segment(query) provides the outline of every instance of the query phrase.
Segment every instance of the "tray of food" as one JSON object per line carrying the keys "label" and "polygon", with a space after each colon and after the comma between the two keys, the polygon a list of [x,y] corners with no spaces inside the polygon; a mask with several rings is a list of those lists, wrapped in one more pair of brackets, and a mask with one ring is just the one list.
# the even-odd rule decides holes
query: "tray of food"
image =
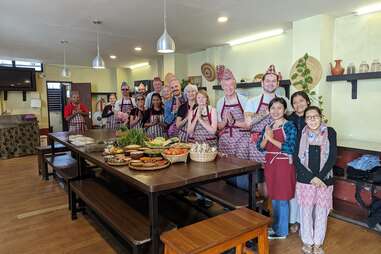
{"label": "tray of food", "polygon": [[161,137],[158,137],[154,139],[149,141],[146,141],[145,144],[148,148],[157,149],[162,149],[170,147],[172,144],[177,143],[180,141],[177,137],[174,137],[167,140],[165,138]]}
{"label": "tray of food", "polygon": [[131,160],[131,158],[123,155],[108,155],[104,157],[104,158],[107,164],[113,166],[124,166],[128,165]]}
{"label": "tray of food", "polygon": [[103,155],[109,155],[122,154],[124,153],[124,149],[113,145],[111,145],[107,146],[104,150]]}
{"label": "tray of food", "polygon": [[162,169],[169,167],[171,164],[171,162],[167,160],[162,157],[141,157],[140,159],[136,160],[130,160],[129,164],[128,165],[130,169],[146,171],[150,171]]}

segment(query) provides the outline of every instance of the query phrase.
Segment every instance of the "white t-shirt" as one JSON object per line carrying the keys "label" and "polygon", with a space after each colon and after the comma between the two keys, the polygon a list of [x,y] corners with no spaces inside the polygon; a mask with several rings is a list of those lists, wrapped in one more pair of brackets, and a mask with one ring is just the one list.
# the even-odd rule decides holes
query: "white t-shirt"
{"label": "white t-shirt", "polygon": [[[222,122],[221,113],[224,105],[225,97],[225,96],[221,98],[217,101],[216,107],[218,118],[218,122]],[[248,101],[247,97],[244,96],[237,93],[237,97],[239,102],[244,110],[245,110]]]}
{"label": "white t-shirt", "polygon": [[[260,95],[252,98],[248,100],[248,101],[245,108],[244,107],[245,112],[252,113],[256,113],[260,103],[262,97],[263,95],[263,103],[269,104],[270,102],[274,97],[275,96],[271,96],[262,94]],[[287,114],[291,113],[293,110],[291,105],[287,97],[280,96],[276,96],[281,98],[285,99],[285,100],[287,104],[287,111],[286,109]]]}

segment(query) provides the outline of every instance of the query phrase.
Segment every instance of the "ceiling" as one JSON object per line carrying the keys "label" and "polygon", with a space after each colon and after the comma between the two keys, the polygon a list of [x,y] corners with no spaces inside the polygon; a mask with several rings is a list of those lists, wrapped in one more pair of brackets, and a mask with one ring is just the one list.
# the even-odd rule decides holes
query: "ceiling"
{"label": "ceiling", "polygon": [[[96,34],[97,28],[91,21],[97,19],[105,22],[99,27],[100,33],[100,48],[107,67],[121,67],[157,57],[154,46],[163,31],[163,0],[16,0],[1,0],[0,7],[0,56],[39,59],[48,64],[61,64],[63,60],[63,50],[60,41],[65,40],[69,41],[67,53],[67,64],[89,66],[96,53]],[[176,51],[182,53],[195,52],[212,46],[221,45],[232,39],[252,34],[259,31],[281,27],[285,28],[290,27],[292,21],[319,14],[325,13],[337,16],[347,14],[359,7],[377,1],[371,0],[321,0],[317,1],[281,0],[262,1],[256,0],[167,0],[168,31],[176,43]],[[216,22],[217,16],[225,15],[229,17],[229,21],[223,25]],[[133,51],[135,46],[140,46],[144,49],[138,53]],[[118,56],[116,60],[109,59],[110,53]]]}

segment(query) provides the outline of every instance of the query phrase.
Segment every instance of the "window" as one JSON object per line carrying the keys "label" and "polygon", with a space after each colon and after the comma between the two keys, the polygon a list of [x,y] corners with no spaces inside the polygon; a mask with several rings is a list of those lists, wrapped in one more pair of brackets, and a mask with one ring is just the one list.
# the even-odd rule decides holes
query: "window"
{"label": "window", "polygon": [[37,72],[42,72],[43,70],[43,66],[42,62],[38,61],[20,60],[1,59],[0,60],[0,67],[5,67],[22,68],[26,68],[33,69]]}
{"label": "window", "polygon": [[12,60],[10,60],[0,59],[0,66],[9,67],[13,67],[13,63]]}
{"label": "window", "polygon": [[17,60],[15,62],[15,67],[18,68],[32,68],[36,70],[34,71],[42,71],[42,63],[40,62],[25,61],[21,61]]}

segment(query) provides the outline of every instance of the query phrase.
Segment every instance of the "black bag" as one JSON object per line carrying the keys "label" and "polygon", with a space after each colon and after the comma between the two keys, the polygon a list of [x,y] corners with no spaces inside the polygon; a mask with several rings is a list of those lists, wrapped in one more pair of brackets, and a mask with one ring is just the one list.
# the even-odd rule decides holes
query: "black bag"
{"label": "black bag", "polygon": [[360,193],[363,186],[363,184],[359,182],[356,183],[356,188],[355,197],[357,202],[364,208],[368,210],[368,220],[367,225],[368,223],[369,228],[375,228],[378,223],[380,223],[381,225],[381,199],[380,199],[374,195],[375,191],[375,187],[373,184],[371,188],[372,201],[370,205],[368,207],[362,199]]}
{"label": "black bag", "polygon": [[348,166],[347,169],[347,177],[350,179],[354,180],[358,180],[372,183],[377,184],[381,184],[381,167],[379,166],[372,168],[374,169],[368,170],[366,171],[357,169],[350,166]]}

